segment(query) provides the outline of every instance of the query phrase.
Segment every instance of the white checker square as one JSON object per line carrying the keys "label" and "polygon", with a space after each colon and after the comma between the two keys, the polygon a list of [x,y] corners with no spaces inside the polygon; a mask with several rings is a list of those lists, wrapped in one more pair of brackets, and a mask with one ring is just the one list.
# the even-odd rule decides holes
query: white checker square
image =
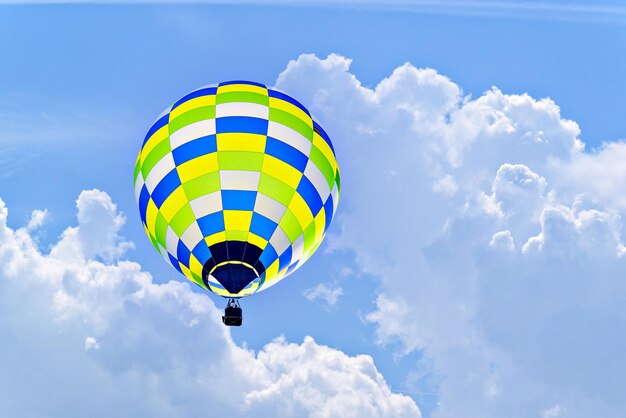
{"label": "white checker square", "polygon": [[279,258],[291,244],[288,237],[279,225],[274,232],[269,242],[274,248],[279,256]]}
{"label": "white checker square", "polygon": [[217,191],[206,195],[201,196],[189,202],[189,203],[197,220],[202,217],[222,210],[223,208],[222,204],[221,191]]}
{"label": "white checker square", "polygon": [[216,126],[215,119],[207,119],[186,126],[178,130],[170,135],[170,140],[171,148],[174,149],[184,144],[196,139],[207,136],[216,134]]}
{"label": "white checker square", "polygon": [[139,197],[142,189],[145,183],[141,172],[139,172],[135,183],[135,196],[137,201],[139,201]]}
{"label": "white checker square", "polygon": [[258,192],[257,197],[255,203],[254,211],[262,215],[278,224],[282,218],[283,214],[285,213],[286,207],[279,202],[267,196],[262,193]]}
{"label": "white checker square", "polygon": [[335,183],[331,192],[331,194],[333,201],[333,217],[338,207],[339,196],[339,192],[338,188],[337,183]]}
{"label": "white checker square", "polygon": [[145,181],[148,191],[152,194],[154,190],[162,179],[173,170],[175,169],[175,163],[172,154],[168,153],[160,160],[156,164],[149,173]]}
{"label": "white checker square", "polygon": [[176,258],[179,239],[177,235],[169,225],[166,234],[166,248],[169,253]]}
{"label": "white checker square", "polygon": [[302,233],[296,240],[293,244],[292,247],[292,259],[291,257],[292,262],[295,260],[299,260],[302,256],[304,248],[304,233]]}
{"label": "white checker square", "polygon": [[331,192],[327,182],[321,171],[319,169],[313,162],[311,159],[307,163],[304,173],[307,178],[311,181],[318,193],[322,201],[325,202]]}
{"label": "white checker square", "polygon": [[196,245],[202,241],[204,237],[197,223],[198,222],[193,222],[185,231],[182,235],[181,238],[182,241],[191,252],[196,246]]}
{"label": "white checker square", "polygon": [[276,122],[269,121],[268,128],[268,137],[272,137],[283,142],[288,144],[302,152],[305,156],[309,156],[311,151],[312,143],[298,132],[286,126]]}
{"label": "white checker square", "polygon": [[220,182],[222,190],[236,190],[257,191],[259,184],[260,176],[260,172],[237,170],[220,170]]}
{"label": "white checker square", "polygon": [[216,117],[240,116],[253,117],[267,120],[269,117],[269,107],[265,105],[255,103],[239,102],[235,102],[231,103],[223,103],[216,105]]}

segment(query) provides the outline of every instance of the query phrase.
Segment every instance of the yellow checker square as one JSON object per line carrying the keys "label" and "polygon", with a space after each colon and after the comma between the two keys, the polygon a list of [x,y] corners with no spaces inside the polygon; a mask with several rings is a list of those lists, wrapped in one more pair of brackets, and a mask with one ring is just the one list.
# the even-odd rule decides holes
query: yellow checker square
{"label": "yellow checker square", "polygon": [[268,95],[267,88],[255,85],[247,84],[229,84],[225,85],[220,85],[217,90],[218,94],[222,93],[233,92],[251,92],[266,95]]}
{"label": "yellow checker square", "polygon": [[285,276],[286,268],[281,271],[278,272],[270,281],[266,281],[266,286],[272,286],[278,282]]}
{"label": "yellow checker square", "polygon": [[226,241],[226,235],[224,231],[223,231],[216,233],[209,236],[204,239],[206,243],[209,247],[217,243],[223,242]]}
{"label": "yellow checker square", "polygon": [[217,147],[217,151],[243,151],[264,152],[267,138],[265,135],[246,133],[220,133],[216,135]]}
{"label": "yellow checker square", "polygon": [[248,293],[252,293],[256,292],[257,289],[259,285],[259,280],[256,280],[256,278],[249,286],[251,287],[247,288],[247,290]]}
{"label": "yellow checker square", "polygon": [[158,144],[169,136],[168,126],[165,125],[152,134],[152,135],[146,142],[142,148],[141,153],[140,157],[142,166],[147,157],[150,153]]}
{"label": "yellow checker square", "polygon": [[279,179],[291,187],[296,190],[303,174],[292,166],[270,155],[266,154],[264,157],[262,171],[277,179]]}
{"label": "yellow checker square", "polygon": [[319,149],[330,164],[334,172],[337,168],[337,164],[336,159],[331,149],[324,139],[316,133],[314,133],[313,141],[313,145]]}
{"label": "yellow checker square", "polygon": [[170,194],[159,209],[160,212],[168,223],[169,223],[176,214],[188,201],[183,188],[181,185]]}
{"label": "yellow checker square", "polygon": [[147,208],[146,211],[146,222],[148,230],[153,231],[157,230],[156,229],[156,222],[158,211],[158,209],[151,197],[148,202]]}
{"label": "yellow checker square", "polygon": [[181,182],[184,183],[202,175],[217,171],[218,167],[217,153],[210,153],[190,160],[178,166],[177,169]]}
{"label": "yellow checker square", "polygon": [[282,110],[299,118],[308,125],[312,127],[312,118],[308,115],[298,107],[293,104],[279,98],[271,97],[269,99],[269,107]]}
{"label": "yellow checker square", "polygon": [[215,95],[207,95],[203,96],[200,96],[187,101],[181,104],[170,112],[169,120],[172,120],[188,111],[201,107],[211,106],[215,106]]}
{"label": "yellow checker square", "polygon": [[308,226],[313,220],[313,215],[309,207],[306,202],[299,193],[295,193],[288,207],[290,211],[294,214],[300,225],[302,230],[305,230]]}
{"label": "yellow checker square", "polygon": [[249,243],[254,245],[258,247],[262,250],[266,248],[268,241],[261,237],[249,231],[248,235],[247,240]]}
{"label": "yellow checker square", "polygon": [[178,264],[182,271],[185,276],[190,280],[195,282],[195,281],[191,272],[183,263],[179,261]]}
{"label": "yellow checker square", "polygon": [[278,273],[279,265],[279,261],[277,258],[265,271],[265,285],[274,281],[278,278],[274,276]]}
{"label": "yellow checker square", "polygon": [[252,211],[232,210],[224,210],[224,219],[225,229],[229,231],[249,231],[253,212]]}
{"label": "yellow checker square", "polygon": [[209,281],[209,284],[210,290],[217,294],[217,295],[225,297],[229,296],[230,294],[228,291],[222,288],[216,287]]}
{"label": "yellow checker square", "polygon": [[231,231],[227,230],[226,233],[226,239],[229,241],[239,241],[246,242],[248,237],[248,232],[246,231]]}
{"label": "yellow checker square", "polygon": [[323,207],[318,214],[316,216],[314,220],[315,222],[315,237],[314,242],[319,242],[322,238],[325,231],[324,230],[326,221],[325,210]]}
{"label": "yellow checker square", "polygon": [[197,276],[202,277],[202,274],[203,266],[196,257],[192,254],[190,256],[189,263],[189,267],[191,271],[197,275]]}

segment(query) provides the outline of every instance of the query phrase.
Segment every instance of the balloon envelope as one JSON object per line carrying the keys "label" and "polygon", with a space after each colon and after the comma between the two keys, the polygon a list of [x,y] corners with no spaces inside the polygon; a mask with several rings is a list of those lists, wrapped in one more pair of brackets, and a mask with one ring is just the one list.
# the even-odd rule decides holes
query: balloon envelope
{"label": "balloon envelope", "polygon": [[331,140],[305,107],[288,95],[260,84],[246,81],[233,81],[199,89],[188,94],[165,110],[148,132],[138,156],[134,172],[135,192],[144,228],[153,245],[173,267],[200,286],[223,297],[243,297],[269,287],[294,271],[308,259],[321,243],[336,210],[340,192],[339,170]]}

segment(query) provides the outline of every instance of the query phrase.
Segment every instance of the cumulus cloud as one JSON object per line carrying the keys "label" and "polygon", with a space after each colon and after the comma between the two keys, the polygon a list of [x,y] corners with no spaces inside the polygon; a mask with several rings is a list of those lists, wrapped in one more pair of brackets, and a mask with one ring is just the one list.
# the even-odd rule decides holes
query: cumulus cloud
{"label": "cumulus cloud", "polygon": [[328,306],[332,306],[336,304],[340,296],[343,295],[343,288],[324,284],[323,283],[311,288],[307,289],[303,292],[303,296],[310,301],[314,301],[318,299],[324,302]]}
{"label": "cumulus cloud", "polygon": [[323,59],[305,54],[288,64],[276,84],[311,106],[335,141],[342,172],[342,203],[333,247],[353,250],[357,268],[380,277],[381,293],[367,319],[376,325],[379,343],[401,342],[403,352],[419,351],[438,390],[438,402],[433,417],[525,417],[559,413],[574,417],[598,416],[621,417],[626,404],[619,394],[617,376],[626,372],[621,353],[626,349],[626,339],[613,331],[624,327],[626,316],[618,297],[626,290],[623,279],[624,249],[621,236],[625,194],[621,185],[623,143],[607,143],[600,151],[586,153],[577,123],[562,117],[559,106],[549,98],[536,99],[526,94],[508,94],[495,87],[476,98],[467,97],[453,81],[431,69],[419,69],[405,63],[373,88],[364,87],[350,71],[350,60],[334,54]]}
{"label": "cumulus cloud", "polygon": [[87,337],[85,340],[85,350],[96,350],[100,349],[100,345],[96,339],[92,337]]}
{"label": "cumulus cloud", "polygon": [[47,221],[48,215],[48,211],[44,209],[45,210],[36,210],[32,211],[31,216],[29,220],[27,225],[27,229],[31,231],[40,227]]}
{"label": "cumulus cloud", "polygon": [[188,283],[173,281],[158,285],[137,263],[118,259],[127,245],[119,235],[124,219],[106,193],[96,190],[82,192],[77,201],[78,225],[67,229],[48,255],[41,252],[25,227],[14,231],[6,225],[8,210],[0,199],[0,328],[3,332],[0,355],[3,359],[0,375],[0,409],[6,414],[23,417],[60,416],[150,416],[159,417],[212,415],[298,417],[420,417],[420,412],[411,398],[392,392],[370,357],[365,355],[350,356],[338,350],[318,344],[309,336],[299,345],[278,337],[256,353],[234,343],[227,328],[220,323],[220,314],[207,295],[193,292]]}
{"label": "cumulus cloud", "polygon": [[78,226],[69,228],[64,231],[62,237],[52,250],[51,255],[56,258],[63,259],[73,258],[82,259],[102,259],[109,262],[118,259],[127,249],[132,248],[132,243],[123,241],[118,233],[125,222],[125,217],[117,212],[117,207],[106,193],[98,190],[86,190],[81,192],[76,202]]}

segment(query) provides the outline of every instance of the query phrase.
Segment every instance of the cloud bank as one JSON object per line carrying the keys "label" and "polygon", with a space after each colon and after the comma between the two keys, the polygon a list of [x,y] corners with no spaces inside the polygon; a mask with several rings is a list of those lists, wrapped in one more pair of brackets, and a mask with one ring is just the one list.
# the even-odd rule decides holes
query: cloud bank
{"label": "cloud bank", "polygon": [[332,246],[356,253],[358,270],[380,278],[381,292],[367,319],[376,325],[379,344],[400,343],[403,352],[419,351],[424,357],[414,368],[424,377],[420,384],[439,393],[434,417],[622,417],[626,409],[620,378],[626,373],[624,328],[626,316],[621,297],[626,291],[622,218],[626,195],[623,186],[625,143],[611,142],[593,154],[585,151],[576,122],[563,118],[554,101],[504,93],[495,87],[476,98],[464,96],[461,87],[435,70],[403,65],[373,88],[364,87],[350,70],[350,59],[334,54],[323,59],[306,54],[291,62],[277,80],[277,86],[304,101],[321,120],[334,139],[342,172],[342,209],[338,214],[339,230]]}
{"label": "cloud bank", "polygon": [[35,211],[27,227],[14,230],[6,225],[8,210],[0,199],[0,328],[2,332],[0,380],[0,411],[11,416],[29,417],[78,416],[107,417],[187,417],[228,415],[237,417],[260,416],[291,417],[420,417],[420,412],[411,398],[391,391],[369,355],[350,356],[338,350],[318,344],[309,336],[300,344],[290,343],[280,336],[257,353],[237,345],[219,319],[221,314],[206,295],[193,292],[187,283],[173,281],[157,285],[139,264],[120,259],[129,245],[119,234],[125,219],[106,193],[96,190],[81,192],[76,202],[78,225],[67,229],[48,253],[40,251],[30,232],[44,221],[44,212]]}

